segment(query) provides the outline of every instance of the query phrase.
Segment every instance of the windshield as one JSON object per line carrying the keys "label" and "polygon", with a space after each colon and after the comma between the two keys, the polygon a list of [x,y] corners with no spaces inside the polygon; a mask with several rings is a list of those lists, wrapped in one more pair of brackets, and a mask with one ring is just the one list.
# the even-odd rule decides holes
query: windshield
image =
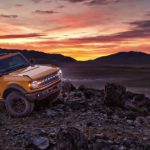
{"label": "windshield", "polygon": [[21,68],[29,66],[30,64],[23,56],[18,54],[19,55],[17,55],[7,58],[0,60],[0,74],[7,73]]}

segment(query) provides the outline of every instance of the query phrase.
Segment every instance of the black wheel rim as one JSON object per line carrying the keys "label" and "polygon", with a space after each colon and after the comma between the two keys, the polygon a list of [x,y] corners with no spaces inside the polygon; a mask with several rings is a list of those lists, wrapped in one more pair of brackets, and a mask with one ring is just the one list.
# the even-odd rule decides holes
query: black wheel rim
{"label": "black wheel rim", "polygon": [[24,100],[19,98],[18,99],[14,99],[12,105],[13,110],[18,113],[20,113],[24,111],[26,106]]}

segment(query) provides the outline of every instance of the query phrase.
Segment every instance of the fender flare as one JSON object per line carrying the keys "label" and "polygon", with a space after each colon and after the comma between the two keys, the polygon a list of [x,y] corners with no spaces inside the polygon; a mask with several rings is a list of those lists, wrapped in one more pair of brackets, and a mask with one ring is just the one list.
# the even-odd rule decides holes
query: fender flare
{"label": "fender flare", "polygon": [[13,85],[8,86],[5,90],[3,94],[3,98],[7,98],[6,97],[10,92],[14,90],[19,92],[23,94],[25,94],[26,93],[25,89],[20,86],[16,84],[11,84]]}

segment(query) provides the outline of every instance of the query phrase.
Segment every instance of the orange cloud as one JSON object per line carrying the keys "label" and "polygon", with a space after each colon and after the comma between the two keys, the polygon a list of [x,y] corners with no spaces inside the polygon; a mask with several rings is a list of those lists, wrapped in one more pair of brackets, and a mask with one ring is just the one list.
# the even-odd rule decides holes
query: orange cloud
{"label": "orange cloud", "polygon": [[[55,1],[47,0],[29,0],[28,8],[24,1],[20,4],[14,4],[4,1],[3,2],[4,4],[1,12],[0,19],[1,20],[0,27],[0,47],[5,48],[24,49],[42,51],[50,53],[60,53],[69,56],[73,57],[79,60],[84,60],[93,59],[97,57],[110,54],[121,51],[131,51],[129,50],[140,51],[150,53],[150,21],[148,17],[149,15],[149,5],[145,5],[145,9],[141,8],[141,4],[142,2],[138,4],[139,1],[134,1],[133,3],[138,5],[132,13],[130,9],[130,4],[126,9],[125,4],[130,3],[131,0],[111,0],[61,0],[63,1],[58,0],[58,5]],[[21,7],[21,9],[16,9],[16,7]],[[143,11],[138,11],[140,7]],[[108,7],[105,5],[109,3]],[[114,5],[118,2],[118,5]],[[46,5],[49,3],[51,5]]]}
{"label": "orange cloud", "polygon": [[39,37],[43,36],[41,34],[33,33],[29,34],[21,34],[7,35],[2,35],[1,34],[0,39],[15,39],[18,38],[16,39],[23,38],[28,38]]}

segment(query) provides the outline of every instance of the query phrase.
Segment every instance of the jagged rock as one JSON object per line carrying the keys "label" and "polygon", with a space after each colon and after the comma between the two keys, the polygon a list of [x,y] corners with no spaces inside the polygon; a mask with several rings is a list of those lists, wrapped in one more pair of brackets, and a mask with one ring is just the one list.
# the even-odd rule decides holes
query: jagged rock
{"label": "jagged rock", "polygon": [[96,141],[93,147],[93,150],[101,150],[101,149],[105,150],[109,150],[110,148],[110,144],[104,141],[103,141],[97,140],[99,141]]}
{"label": "jagged rock", "polygon": [[78,90],[82,91],[86,90],[86,87],[84,85],[80,85],[78,88]]}
{"label": "jagged rock", "polygon": [[63,93],[69,93],[77,88],[69,81],[63,81],[62,84],[62,89]]}
{"label": "jagged rock", "polygon": [[66,103],[66,107],[67,106],[73,110],[77,110],[86,109],[88,106],[88,104],[86,100],[85,99],[77,98],[71,98],[73,99],[69,99]]}
{"label": "jagged rock", "polygon": [[149,127],[150,125],[150,116],[148,116],[146,117]]}
{"label": "jagged rock", "polygon": [[[42,149],[51,150],[89,150],[102,150],[100,149],[106,150],[110,149],[119,150],[134,149],[132,150],[145,149],[150,149],[149,140],[150,142],[150,135],[149,131],[150,123],[150,99],[146,97],[142,94],[138,94],[130,92],[125,92],[125,89],[117,85],[111,84],[106,85],[106,90],[101,90],[84,87],[82,86],[77,89],[72,90],[67,90],[61,93],[57,99],[50,105],[47,105],[47,107],[43,107],[40,111],[35,110],[35,112],[30,116],[25,118],[21,118],[17,119],[9,117],[5,111],[0,111],[0,134],[2,138],[0,138],[0,149],[5,150],[5,149],[24,150],[26,149],[31,150],[38,150]],[[78,127],[78,129],[74,128],[68,128],[67,125],[71,126]],[[85,137],[81,131],[84,131],[84,133],[88,138]],[[63,127],[60,131],[58,130]]]}
{"label": "jagged rock", "polygon": [[47,137],[37,136],[33,138],[32,141],[33,146],[38,149],[43,150],[47,149],[49,146],[49,141]]}
{"label": "jagged rock", "polygon": [[57,146],[57,150],[88,150],[88,141],[82,132],[76,128],[72,127],[70,127],[63,129],[61,128],[58,133],[57,138],[56,144]]}
{"label": "jagged rock", "polygon": [[79,91],[73,91],[75,92],[70,92],[69,95],[69,99],[76,98],[80,98],[84,99],[85,98],[83,93]]}
{"label": "jagged rock", "polygon": [[128,91],[127,90],[125,97],[127,99],[133,99],[133,98],[135,95],[135,93]]}
{"label": "jagged rock", "polygon": [[5,110],[5,106],[4,102],[1,102],[0,100],[0,112],[4,112]]}
{"label": "jagged rock", "polygon": [[148,125],[149,123],[147,118],[146,117],[138,116],[134,122],[137,126],[140,125]]}
{"label": "jagged rock", "polygon": [[135,94],[134,98],[133,96],[134,101],[140,101],[144,99],[145,97],[145,95],[143,94]]}
{"label": "jagged rock", "polygon": [[51,105],[50,107],[61,105],[65,104],[64,103],[64,98],[61,96],[59,96]]}
{"label": "jagged rock", "polygon": [[87,90],[84,91],[84,94],[87,99],[91,99],[94,95],[93,91],[87,89]]}
{"label": "jagged rock", "polygon": [[68,99],[66,100],[65,105],[73,110],[75,110],[86,109],[88,105],[88,103],[86,99],[85,98],[84,94],[82,92],[78,91],[73,91],[75,92],[70,92],[69,96],[68,94]]}
{"label": "jagged rock", "polygon": [[0,126],[4,125],[4,123],[2,119],[0,117]]}
{"label": "jagged rock", "polygon": [[[126,110],[138,111],[138,108],[130,101],[126,101],[124,105],[124,108],[128,109]],[[140,110],[139,109],[139,111],[140,111]]]}
{"label": "jagged rock", "polygon": [[125,109],[130,110],[134,112],[136,112],[140,114],[147,115],[145,114],[150,114],[150,111],[149,110],[147,100],[146,102],[144,98],[143,101],[137,102],[133,101],[129,101],[129,100],[125,102],[124,107]]}
{"label": "jagged rock", "polygon": [[106,83],[104,94],[104,103],[108,106],[123,106],[125,94],[126,94],[126,88],[122,86],[116,84],[108,83],[107,85]]}
{"label": "jagged rock", "polygon": [[65,114],[64,113],[63,109],[48,109],[46,112],[47,116],[52,118],[57,117],[61,117]]}

